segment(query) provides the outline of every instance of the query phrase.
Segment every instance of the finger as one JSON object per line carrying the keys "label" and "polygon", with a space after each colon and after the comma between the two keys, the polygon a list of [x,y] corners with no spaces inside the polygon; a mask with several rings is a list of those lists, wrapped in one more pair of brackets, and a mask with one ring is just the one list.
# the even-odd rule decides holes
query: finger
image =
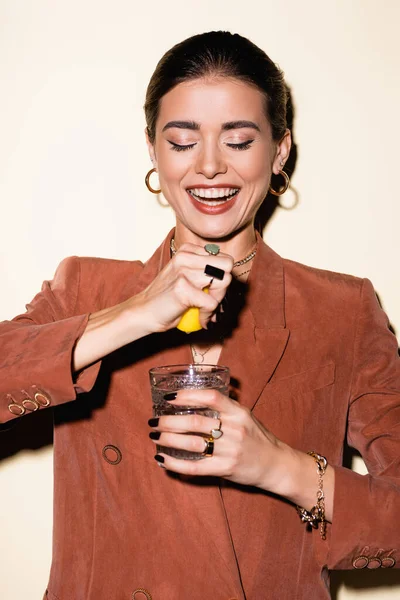
{"label": "finger", "polygon": [[202,433],[206,435],[219,424],[219,420],[216,418],[203,416],[198,414],[191,415],[166,415],[159,418],[158,425],[152,429],[157,431],[166,432],[184,433],[191,432]]}
{"label": "finger", "polygon": [[154,444],[164,447],[177,449],[199,454],[200,455],[205,449],[205,440],[203,436],[199,435],[195,435],[178,433],[162,432],[157,441],[151,438]]}
{"label": "finger", "polygon": [[177,459],[161,452],[154,457],[156,459],[161,456],[164,461],[161,465],[166,469],[178,473],[190,476],[218,476],[220,477],[225,476],[226,467],[225,466],[225,460],[215,456],[207,457],[197,460],[191,460]]}
{"label": "finger", "polygon": [[236,402],[216,389],[205,389],[201,390],[193,389],[182,389],[177,392],[177,396],[174,400],[170,400],[167,402],[176,407],[177,405],[201,407],[206,407],[210,409],[215,410],[220,414],[222,419],[224,414],[230,414],[235,413],[238,409],[243,408]]}
{"label": "finger", "polygon": [[202,256],[208,256],[213,258],[217,257],[225,259],[229,259],[232,263],[232,266],[234,261],[233,257],[229,254],[222,252],[224,251],[219,251],[218,254],[212,254],[205,250],[205,246],[201,246],[196,244],[189,243],[185,243],[180,245],[178,251],[177,249],[176,254],[184,252],[188,252]]}
{"label": "finger", "polygon": [[219,301],[221,302],[232,279],[231,273],[223,272],[223,277],[219,279],[211,277],[210,275],[206,273],[205,269],[194,269],[185,266],[180,269],[179,276],[184,276],[192,285],[198,289],[202,289],[207,288],[209,293],[218,296]]}
{"label": "finger", "polygon": [[184,251],[180,251],[175,255],[171,261],[171,267],[175,268],[179,272],[182,268],[187,267],[195,269],[197,268],[204,271],[207,263],[226,272],[229,273],[233,270],[233,259],[228,255],[221,255],[221,254],[214,256],[206,253],[200,254]]}
{"label": "finger", "polygon": [[180,245],[176,252],[176,254],[183,253],[181,252],[186,252],[200,255],[204,255],[205,253],[204,246],[197,245],[192,243],[187,242]]}
{"label": "finger", "polygon": [[185,275],[181,274],[176,282],[174,289],[174,294],[177,301],[181,304],[183,308],[197,307],[208,315],[208,319],[213,314],[219,305],[219,301],[211,294],[205,293],[202,288],[200,289],[192,284]]}

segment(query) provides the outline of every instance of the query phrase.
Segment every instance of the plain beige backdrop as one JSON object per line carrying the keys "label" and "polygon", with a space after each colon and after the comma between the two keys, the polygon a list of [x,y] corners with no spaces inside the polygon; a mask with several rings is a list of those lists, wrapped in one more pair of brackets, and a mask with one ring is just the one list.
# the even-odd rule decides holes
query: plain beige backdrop
{"label": "plain beige backdrop", "polygon": [[[161,208],[144,187],[144,175],[151,166],[146,152],[142,107],[147,83],[158,59],[171,45],[192,34],[212,29],[227,29],[248,36],[282,66],[291,87],[296,110],[295,127],[299,156],[293,182],[301,201],[294,211],[278,210],[266,229],[265,238],[280,254],[314,266],[370,277],[395,328],[400,331],[399,259],[400,255],[398,165],[400,86],[399,66],[400,42],[400,3],[396,0],[246,0],[179,0],[140,2],[129,0],[0,0],[0,193],[1,203],[0,268],[1,288],[0,317],[5,319],[23,311],[25,303],[39,290],[43,279],[51,278],[59,261],[68,254],[93,255],[127,259],[147,259],[174,222],[170,210]],[[20,452],[0,463],[0,595],[3,600],[41,599],[47,581],[51,554],[52,503],[52,451],[48,448]],[[400,597],[400,576],[392,571],[335,579],[338,599],[364,598],[391,599]],[[279,600],[279,592],[268,592],[266,597]],[[354,466],[363,470],[360,460]]]}

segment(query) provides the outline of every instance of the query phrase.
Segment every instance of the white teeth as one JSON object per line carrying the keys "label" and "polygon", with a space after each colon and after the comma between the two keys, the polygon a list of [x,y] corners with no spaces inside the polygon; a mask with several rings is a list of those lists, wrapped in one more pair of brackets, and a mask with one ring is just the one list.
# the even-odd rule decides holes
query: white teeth
{"label": "white teeth", "polygon": [[228,201],[231,198],[225,198],[221,200],[207,200],[195,197],[196,196],[194,196],[197,202],[204,204],[208,206],[217,206],[222,204]]}
{"label": "white teeth", "polygon": [[213,199],[221,198],[225,199],[235,194],[239,191],[237,188],[194,188],[188,190],[190,194],[198,199],[200,198]]}

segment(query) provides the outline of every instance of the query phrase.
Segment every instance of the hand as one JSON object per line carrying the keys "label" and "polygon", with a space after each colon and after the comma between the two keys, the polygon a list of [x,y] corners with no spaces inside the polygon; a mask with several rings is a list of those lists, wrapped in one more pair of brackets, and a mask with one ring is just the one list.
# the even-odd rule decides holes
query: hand
{"label": "hand", "polygon": [[[160,332],[176,327],[183,313],[189,308],[195,306],[200,309],[200,322],[203,328],[207,328],[208,322],[213,319],[215,312],[225,295],[232,278],[233,258],[227,254],[221,253],[215,256],[211,256],[200,246],[192,244],[183,244],[172,259],[147,288],[132,299],[135,307],[140,306],[144,319],[148,323],[149,333]],[[222,280],[214,279],[207,295],[202,289],[210,284],[210,277],[203,272],[208,263],[224,271],[224,276]]]}
{"label": "hand", "polygon": [[[218,476],[245,485],[250,485],[273,491],[279,486],[278,482],[282,480],[282,458],[284,445],[256,419],[248,409],[215,390],[181,390],[174,401],[169,402],[174,405],[206,407],[219,413],[223,435],[214,441],[214,452],[212,457],[199,460],[187,460],[177,459],[165,454],[160,454],[164,459],[163,465],[166,469],[191,476],[206,475]],[[160,417],[154,430],[161,433],[160,438],[154,442],[160,445],[194,452],[203,453],[205,446],[204,437],[214,428],[218,427],[215,419],[195,414],[193,415],[170,415]]]}

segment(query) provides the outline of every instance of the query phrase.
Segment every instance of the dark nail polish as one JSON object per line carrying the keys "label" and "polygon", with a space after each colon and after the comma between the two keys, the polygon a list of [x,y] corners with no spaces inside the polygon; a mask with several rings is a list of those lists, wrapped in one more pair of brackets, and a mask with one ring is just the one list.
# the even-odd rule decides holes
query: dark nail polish
{"label": "dark nail polish", "polygon": [[160,463],[164,463],[164,457],[158,454],[157,453],[154,457],[155,460]]}
{"label": "dark nail polish", "polygon": [[160,438],[161,432],[150,432],[149,437],[153,440],[158,440]]}
{"label": "dark nail polish", "polygon": [[172,392],[164,395],[164,400],[166,400],[168,401],[176,399],[177,395],[177,393],[176,392]]}
{"label": "dark nail polish", "polygon": [[159,418],[152,418],[148,420],[148,425],[152,427],[157,427],[159,422]]}

